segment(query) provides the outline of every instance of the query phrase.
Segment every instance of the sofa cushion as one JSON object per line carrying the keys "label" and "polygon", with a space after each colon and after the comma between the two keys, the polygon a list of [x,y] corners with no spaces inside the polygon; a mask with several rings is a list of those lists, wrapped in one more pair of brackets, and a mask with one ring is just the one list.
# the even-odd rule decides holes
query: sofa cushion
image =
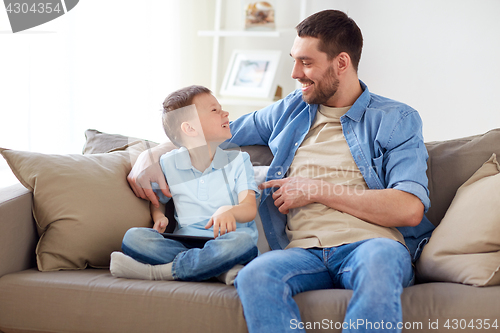
{"label": "sofa cushion", "polygon": [[[110,134],[91,129],[85,131],[86,140],[83,151],[83,154],[89,154],[104,153],[122,150],[141,142],[148,148],[158,145],[158,143],[133,137],[129,137],[118,134]],[[270,150],[267,146],[248,146],[227,148],[231,145],[224,146],[225,149],[236,149],[249,153],[253,166],[269,166],[273,158],[273,156]]]}
{"label": "sofa cushion", "polygon": [[[29,270],[4,276],[0,280],[0,294],[2,298],[0,305],[0,330],[7,332],[85,332],[100,333],[175,332],[205,333],[212,332],[243,333],[247,331],[240,301],[234,287],[215,282],[154,281],[119,279],[112,277],[108,270],[88,269],[80,271],[49,272],[45,273]],[[465,285],[446,283],[428,283],[405,288],[401,297],[405,324],[408,332],[450,332],[444,325],[448,319],[451,328],[453,319],[472,321],[489,319],[491,325],[497,317],[500,306],[500,286],[480,289]],[[339,332],[352,294],[351,290],[332,289],[303,292],[294,297],[300,310],[302,322],[317,326],[308,332]],[[429,324],[439,321],[438,329],[430,329]]]}
{"label": "sofa cushion", "polygon": [[118,134],[111,134],[105,133],[97,130],[91,129],[85,130],[86,141],[82,153],[85,154],[91,154],[106,153],[114,151],[124,150],[142,141],[148,148],[158,145],[158,143],[150,141],[122,135]]}
{"label": "sofa cushion", "polygon": [[426,215],[433,224],[437,226],[445,214],[454,197],[457,190],[481,165],[485,161],[495,152],[500,157],[500,129],[495,129],[483,134],[469,137],[437,142],[429,142],[425,144],[429,154],[427,175],[429,179],[429,187],[431,206]]}
{"label": "sofa cushion", "polygon": [[424,280],[445,281],[462,283],[477,286],[484,286],[500,284],[500,234],[500,167],[494,153],[489,160],[470,178],[459,188],[445,216],[434,232],[429,242],[424,249],[418,262],[417,266],[420,278]]}
{"label": "sofa cushion", "polygon": [[49,271],[67,269],[82,269],[89,265],[95,267],[109,267],[110,253],[121,249],[121,241],[128,228],[141,226],[148,227],[152,225],[147,202],[136,197],[127,182],[126,177],[131,168],[131,162],[143,148],[136,146],[130,150],[106,154],[86,155],[55,155],[0,149],[0,151],[21,183],[33,193],[33,212],[40,238],[36,250],[37,266],[42,271]]}

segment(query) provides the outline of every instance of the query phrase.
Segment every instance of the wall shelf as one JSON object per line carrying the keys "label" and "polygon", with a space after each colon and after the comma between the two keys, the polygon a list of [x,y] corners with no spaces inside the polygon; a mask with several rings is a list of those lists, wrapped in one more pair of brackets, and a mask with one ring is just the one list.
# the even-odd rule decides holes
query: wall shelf
{"label": "wall shelf", "polygon": [[[215,22],[213,30],[198,30],[198,36],[203,37],[209,37],[213,38],[212,58],[211,79],[211,83],[210,88],[218,98],[222,105],[264,107],[275,102],[272,100],[244,98],[226,98],[218,96],[219,87],[218,84],[218,80],[220,69],[219,65],[220,45],[221,38],[230,37],[246,37],[269,38],[277,38],[281,37],[285,34],[296,31],[292,28],[273,30],[226,30],[222,28],[222,0],[216,0],[215,11]],[[307,0],[300,0],[300,9],[299,16],[301,21],[305,17]]]}

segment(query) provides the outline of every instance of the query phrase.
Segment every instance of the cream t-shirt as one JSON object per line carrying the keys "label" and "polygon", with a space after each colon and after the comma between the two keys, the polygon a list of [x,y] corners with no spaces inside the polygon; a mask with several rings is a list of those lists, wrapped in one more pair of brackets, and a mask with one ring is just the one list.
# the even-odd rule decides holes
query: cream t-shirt
{"label": "cream t-shirt", "polygon": [[[340,117],[348,111],[350,107],[338,108],[332,108],[321,105],[318,110],[315,120],[303,142],[296,152],[294,159],[288,172],[288,177],[303,177],[313,179],[321,179],[328,182],[353,187],[355,191],[361,192],[369,189],[352,156],[342,131]],[[404,244],[404,238],[397,229],[376,225],[318,203],[313,203],[303,207],[292,209],[288,212],[287,227],[287,233],[290,243],[286,248],[299,247],[303,248],[320,247],[332,247],[372,238],[382,237],[392,239]]]}

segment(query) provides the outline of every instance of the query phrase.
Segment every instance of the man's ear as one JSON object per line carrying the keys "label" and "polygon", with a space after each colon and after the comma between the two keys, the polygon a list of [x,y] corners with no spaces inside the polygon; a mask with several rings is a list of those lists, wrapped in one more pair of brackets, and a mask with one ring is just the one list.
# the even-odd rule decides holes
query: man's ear
{"label": "man's ear", "polygon": [[336,64],[335,68],[337,69],[337,75],[341,75],[343,73],[347,71],[347,70],[351,65],[351,60],[349,55],[345,52],[341,52],[334,60]]}
{"label": "man's ear", "polygon": [[181,129],[184,134],[188,136],[193,137],[198,135],[198,133],[194,127],[189,124],[189,122],[183,122],[181,125]]}

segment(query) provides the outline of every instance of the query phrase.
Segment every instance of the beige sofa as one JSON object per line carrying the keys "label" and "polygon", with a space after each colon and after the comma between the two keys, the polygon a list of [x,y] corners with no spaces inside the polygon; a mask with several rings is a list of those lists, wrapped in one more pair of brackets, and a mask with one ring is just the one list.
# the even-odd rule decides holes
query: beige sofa
{"label": "beige sofa", "polygon": [[[32,214],[33,194],[21,185],[0,189],[0,332],[114,332],[118,333],[133,332],[247,332],[241,305],[234,287],[213,281],[197,283],[189,282],[144,281],[112,278],[108,269],[94,269],[41,272],[36,269],[35,256],[38,234]],[[500,325],[500,286],[476,287],[458,283],[417,281],[417,284],[404,290],[402,297],[405,332],[496,331]],[[441,221],[457,190],[494,152],[500,156],[500,128],[481,135],[467,138],[426,144],[430,155],[428,166],[429,186],[432,207],[426,216],[436,225]],[[340,328],[352,292],[348,290],[321,290],[302,293],[295,297],[301,311],[302,320],[309,332],[340,332]],[[268,150],[263,147],[252,150],[252,161],[268,162],[271,157]],[[268,250],[262,237],[259,244],[262,251]]]}

